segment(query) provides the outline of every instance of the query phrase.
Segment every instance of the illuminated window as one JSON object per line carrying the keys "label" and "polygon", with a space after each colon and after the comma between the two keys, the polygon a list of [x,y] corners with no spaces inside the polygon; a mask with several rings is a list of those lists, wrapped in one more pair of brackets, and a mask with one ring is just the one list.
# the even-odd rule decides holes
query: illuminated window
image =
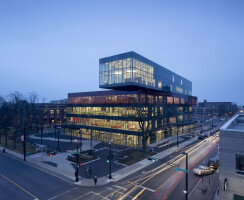
{"label": "illuminated window", "polygon": [[172,77],[172,82],[174,82],[174,74]]}
{"label": "illuminated window", "polygon": [[158,83],[158,88],[162,88],[162,82],[160,80]]}
{"label": "illuminated window", "polygon": [[192,112],[192,107],[189,107],[189,112]]}
{"label": "illuminated window", "polygon": [[182,78],[181,80],[181,86],[182,84]]}
{"label": "illuminated window", "polygon": [[176,117],[170,117],[169,119],[169,123],[172,124],[176,123]]}
{"label": "illuminated window", "polygon": [[170,85],[170,91],[172,91],[172,85]]}
{"label": "illuminated window", "polygon": [[181,98],[181,104],[184,104],[184,98]]}
{"label": "illuminated window", "polygon": [[183,112],[183,107],[179,107],[179,112]]}
{"label": "illuminated window", "polygon": [[174,97],[174,104],[179,104],[179,98]]}
{"label": "illuminated window", "polygon": [[178,116],[178,120],[181,121],[183,121],[183,115],[179,115],[181,116]]}
{"label": "illuminated window", "polygon": [[183,89],[181,87],[177,87],[176,85],[176,91],[179,93],[183,93]]}
{"label": "illuminated window", "polygon": [[167,104],[173,104],[173,97],[167,97]]}

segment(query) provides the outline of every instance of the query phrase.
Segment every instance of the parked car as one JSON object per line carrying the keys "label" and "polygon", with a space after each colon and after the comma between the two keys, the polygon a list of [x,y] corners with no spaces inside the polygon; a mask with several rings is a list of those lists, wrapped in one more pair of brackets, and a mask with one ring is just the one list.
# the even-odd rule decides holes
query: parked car
{"label": "parked car", "polygon": [[201,133],[198,137],[198,139],[204,139],[204,135],[202,134]]}
{"label": "parked car", "polygon": [[214,169],[217,169],[219,166],[219,159],[215,157],[214,158],[210,158],[208,162],[208,167],[210,167]]}
{"label": "parked car", "polygon": [[206,137],[210,136],[210,132],[205,132],[204,135]]}
{"label": "parked car", "polygon": [[198,175],[205,175],[210,174],[214,172],[214,169],[206,166],[200,166],[198,167],[193,169],[193,172]]}

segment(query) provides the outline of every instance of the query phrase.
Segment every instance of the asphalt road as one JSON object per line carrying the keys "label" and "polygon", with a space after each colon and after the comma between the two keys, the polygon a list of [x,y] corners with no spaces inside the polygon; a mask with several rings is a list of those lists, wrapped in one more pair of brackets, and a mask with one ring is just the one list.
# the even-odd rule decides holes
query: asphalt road
{"label": "asphalt road", "polygon": [[[145,200],[156,199],[176,199],[178,200],[185,199],[183,191],[185,188],[185,172],[175,171],[171,166],[176,166],[180,168],[185,168],[185,156],[180,153],[184,151],[188,152],[189,156],[189,167],[190,171],[189,176],[189,189],[190,199],[194,199],[195,196],[198,195],[199,199],[205,199],[200,194],[195,194],[199,191],[196,185],[200,186],[199,181],[201,177],[196,176],[191,172],[194,167],[207,162],[210,156],[215,155],[218,138],[211,137],[184,148],[162,160],[159,160],[151,165],[117,182],[112,182],[104,186],[90,187],[80,187],[55,177],[28,165],[22,161],[14,158],[0,152],[0,200],[18,199],[22,200],[29,199],[66,200],[70,199],[73,200],[85,199],[96,200],[105,199],[109,200],[116,199],[126,200],[131,199],[141,199]],[[211,183],[217,175],[217,172],[211,176]],[[204,181],[208,180],[208,177],[204,177]],[[209,198],[212,194],[210,192],[208,196]]]}
{"label": "asphalt road", "polygon": [[212,187],[213,183],[218,179],[218,171],[209,176],[204,177],[203,183],[207,185],[210,177],[212,183],[208,190],[208,194],[202,194],[199,189],[201,181],[201,177],[194,175],[192,169],[203,164],[207,164],[208,159],[217,153],[216,145],[217,147],[218,138],[210,137],[200,142],[194,144],[175,153],[164,160],[160,160],[148,167],[118,182],[109,184],[110,185],[100,187],[104,189],[100,191],[97,190],[96,193],[90,193],[86,199],[98,200],[101,199],[121,199],[128,200],[134,199],[150,200],[159,199],[176,200],[186,199],[183,191],[185,188],[185,173],[173,170],[173,166],[185,169],[185,156],[180,153],[184,151],[188,152],[189,156],[189,199],[203,199],[213,199],[217,187]]}
{"label": "asphalt road", "polygon": [[[24,162],[2,153],[0,153],[0,200],[18,200],[49,199],[62,193],[68,191],[73,190],[78,187],[74,185],[41,171],[26,164]],[[84,187],[83,192],[88,192]]]}

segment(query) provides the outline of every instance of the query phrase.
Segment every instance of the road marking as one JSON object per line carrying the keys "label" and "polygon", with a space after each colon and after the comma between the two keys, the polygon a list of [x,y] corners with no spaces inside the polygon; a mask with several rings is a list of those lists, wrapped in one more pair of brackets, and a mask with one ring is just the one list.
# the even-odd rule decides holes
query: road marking
{"label": "road marking", "polygon": [[144,188],[131,200],[136,200],[145,190],[145,188]]}
{"label": "road marking", "polygon": [[117,192],[121,194],[125,194],[117,190],[115,190],[109,187],[106,187],[106,188],[115,192]]}
{"label": "road marking", "polygon": [[87,193],[78,197],[72,200],[77,200],[93,192],[91,191]]}
{"label": "road marking", "polygon": [[22,190],[26,193],[38,200],[38,198],[23,188],[13,181],[8,178],[2,174],[0,172],[0,176],[2,176],[2,177],[10,182]]}
{"label": "road marking", "polygon": [[78,188],[77,186],[76,188],[74,188],[65,192],[62,193],[53,197],[47,200],[51,200],[61,196],[64,194],[65,194]]}
{"label": "road marking", "polygon": [[[11,157],[11,158],[23,163],[33,168],[42,172],[46,174],[48,174],[56,178],[68,183],[73,185],[73,182],[71,182],[60,177],[59,176],[52,173],[52,172],[56,173],[55,172],[49,169],[47,169],[41,166],[43,168],[39,168],[39,167],[36,163],[28,162],[29,161],[25,162],[19,158],[17,158],[13,155],[9,154],[6,154],[6,156]],[[67,178],[71,179],[68,177],[67,177]],[[47,170],[49,171],[46,171]]]}
{"label": "road marking", "polygon": [[143,185],[138,185],[136,184],[137,187],[148,190],[154,193],[155,191],[155,190],[142,186]]}
{"label": "road marking", "polygon": [[201,179],[200,178],[198,182],[188,196],[189,199],[190,197],[196,188],[199,184],[201,182],[202,178]]}
{"label": "road marking", "polygon": [[125,191],[128,190],[126,188],[116,185],[113,186],[120,189],[121,189]]}
{"label": "road marking", "polygon": [[98,193],[96,193],[92,191],[91,192],[100,197],[104,199],[109,200],[108,198],[104,197]]}

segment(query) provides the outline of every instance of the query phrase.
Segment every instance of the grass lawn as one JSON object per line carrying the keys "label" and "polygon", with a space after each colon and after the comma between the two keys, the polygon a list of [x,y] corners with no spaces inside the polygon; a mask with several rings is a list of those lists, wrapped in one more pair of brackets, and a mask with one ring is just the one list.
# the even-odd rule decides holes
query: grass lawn
{"label": "grass lawn", "polygon": [[[9,145],[5,146],[5,138],[6,137],[2,136],[0,146],[10,150],[13,151],[17,152],[18,153],[23,154],[23,144],[21,143],[16,142],[16,149],[13,148],[13,139],[8,139],[7,144]],[[29,154],[34,154],[35,152],[35,148],[34,146],[27,143],[26,146],[26,152],[29,152]]]}
{"label": "grass lawn", "polygon": [[144,159],[149,156],[155,155],[157,153],[150,152],[146,152],[146,157],[143,157],[143,152],[138,150],[128,150],[130,151],[126,151],[122,153],[126,156],[128,156],[127,158],[123,159],[120,160],[120,163],[127,165],[131,165]]}

